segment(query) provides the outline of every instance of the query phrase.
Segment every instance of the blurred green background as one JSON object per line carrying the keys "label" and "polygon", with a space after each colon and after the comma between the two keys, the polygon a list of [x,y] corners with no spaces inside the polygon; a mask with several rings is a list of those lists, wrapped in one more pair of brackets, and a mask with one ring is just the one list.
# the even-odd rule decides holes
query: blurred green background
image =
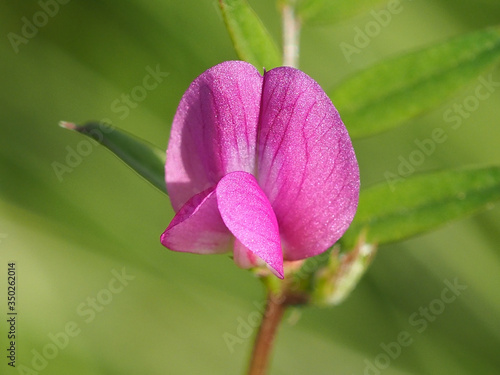
{"label": "blurred green background", "polygon": [[[197,256],[170,252],[161,246],[158,238],[173,216],[168,199],[101,147],[82,147],[82,136],[57,127],[59,120],[81,122],[104,119],[165,149],[171,121],[183,92],[197,75],[219,62],[236,58],[215,0],[197,1],[72,1],[60,6],[56,14],[15,52],[7,34],[22,34],[23,16],[30,20],[42,9],[37,1],[0,3],[0,115],[0,281],[1,347],[0,374],[28,373],[7,367],[6,293],[7,261],[16,261],[18,278],[17,363],[33,369],[32,360],[45,349],[50,357],[40,374],[243,374],[252,340],[247,338],[229,348],[224,340],[224,333],[234,334],[263,300],[263,289],[251,274],[237,268],[227,256]],[[378,374],[366,367],[381,360],[382,346],[396,340],[406,330],[413,340],[379,373],[388,374],[496,374],[500,372],[500,251],[500,210],[498,206],[471,218],[455,222],[435,232],[380,249],[372,266],[350,298],[341,306],[323,309],[309,308],[293,312],[280,329],[271,374]],[[352,43],[355,27],[362,27],[373,18],[368,12],[336,25],[303,28],[300,67],[327,89],[348,75],[386,57],[500,22],[500,1],[418,0],[402,2],[403,10],[348,64],[339,47],[340,42]],[[451,101],[424,116],[390,132],[355,143],[364,187],[383,181],[385,171],[396,173],[400,156],[406,158],[415,147],[414,140],[429,137],[436,127],[445,128],[450,138],[418,167],[418,171],[474,165],[500,164],[499,91],[482,103],[456,131],[442,119],[444,111],[473,93],[474,84]],[[446,281],[456,280],[468,287],[438,314],[431,314],[422,333],[410,319],[441,297]],[[116,111],[117,100],[141,85],[149,67],[169,74],[139,102],[131,103],[128,114]],[[249,1],[277,40],[281,39],[279,17],[274,1],[253,0]],[[75,322],[79,332],[54,353],[50,351],[51,336],[63,331],[69,322]],[[108,283],[124,268],[132,280],[109,300]],[[66,164],[69,151],[79,149],[86,154],[58,178],[52,163]],[[97,297],[109,304],[90,308],[87,299]],[[82,311],[90,309],[96,314],[91,320]],[[495,70],[492,76],[500,82],[500,72]]]}

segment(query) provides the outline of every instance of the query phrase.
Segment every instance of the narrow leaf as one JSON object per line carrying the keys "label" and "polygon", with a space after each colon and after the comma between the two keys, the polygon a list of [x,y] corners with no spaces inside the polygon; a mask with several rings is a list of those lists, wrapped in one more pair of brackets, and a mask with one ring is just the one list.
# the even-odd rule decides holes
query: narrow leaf
{"label": "narrow leaf", "polygon": [[270,35],[259,18],[249,5],[245,0],[219,0],[219,4],[228,30],[234,46],[239,58],[250,63],[259,69],[264,68],[268,70],[281,65],[281,57],[279,51]]}
{"label": "narrow leaf", "polygon": [[110,127],[97,122],[89,122],[81,126],[66,122],[61,122],[60,126],[67,129],[79,132],[92,138],[107,148],[141,176],[162,192],[167,193],[164,176],[165,156],[165,152],[146,142],[122,130]]}
{"label": "narrow leaf", "polygon": [[330,96],[338,109],[353,138],[369,136],[392,128],[443,103],[472,81],[477,80],[478,84],[484,86],[481,92],[483,99],[490,95],[492,90],[500,85],[496,82],[491,82],[491,76],[480,76],[500,61],[500,27],[493,27],[456,38],[434,46],[377,64],[347,79],[330,92]]}
{"label": "narrow leaf", "polygon": [[379,5],[387,2],[387,0],[383,1],[379,0],[361,0],[357,1],[347,0],[338,0],[334,1],[330,0],[300,0],[297,5],[297,13],[303,22],[302,23],[316,25],[331,24],[348,19],[359,14],[367,12],[371,9],[376,12],[375,8]]}
{"label": "narrow leaf", "polygon": [[351,249],[355,244],[357,239],[362,235],[367,243],[380,244],[398,241],[436,228],[450,221],[476,212],[487,207],[500,198],[500,166],[484,168],[455,170],[436,172],[412,177],[398,183],[396,188],[393,192],[390,185],[386,183],[372,187],[362,191],[356,216],[351,226],[342,238],[342,243],[346,249]]}

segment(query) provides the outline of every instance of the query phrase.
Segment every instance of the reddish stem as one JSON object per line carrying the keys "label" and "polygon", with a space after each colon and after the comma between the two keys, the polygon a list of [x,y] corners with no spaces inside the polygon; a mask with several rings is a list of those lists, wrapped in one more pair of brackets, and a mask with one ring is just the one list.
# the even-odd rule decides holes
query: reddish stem
{"label": "reddish stem", "polygon": [[285,298],[281,298],[270,293],[267,300],[266,310],[263,316],[261,324],[255,340],[249,368],[248,375],[265,375],[268,369],[270,356],[274,340],[279,326],[287,306],[285,302]]}

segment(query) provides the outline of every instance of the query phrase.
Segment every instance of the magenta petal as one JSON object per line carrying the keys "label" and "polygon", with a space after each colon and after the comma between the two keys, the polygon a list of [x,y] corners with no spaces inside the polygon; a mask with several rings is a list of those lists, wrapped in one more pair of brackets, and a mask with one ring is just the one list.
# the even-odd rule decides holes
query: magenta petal
{"label": "magenta petal", "polygon": [[177,213],[172,221],[161,237],[161,243],[166,247],[174,251],[207,254],[223,253],[231,250],[232,236],[223,222],[218,209],[215,188],[211,188],[192,197]]}
{"label": "magenta petal", "polygon": [[[234,262],[241,268],[250,268],[258,266],[262,266],[266,264],[262,259],[258,257],[251,251],[245,246],[236,238],[234,243],[233,256]],[[276,270],[268,265],[267,266],[274,275],[280,278],[283,278],[283,273],[281,268],[280,273]]]}
{"label": "magenta petal", "polygon": [[222,219],[228,228],[241,244],[262,260],[273,269],[278,277],[283,278],[283,260],[278,223],[272,208],[266,196],[259,186],[254,176],[245,172],[233,172],[222,178],[216,188],[217,202]]}
{"label": "magenta petal", "polygon": [[357,207],[359,192],[359,169],[348,133],[331,101],[317,83],[303,72],[289,67],[280,67],[265,73],[263,92],[259,135],[258,140],[258,181],[271,203],[279,224],[285,260],[297,260],[316,255],[324,251],[339,239],[351,223]]}
{"label": "magenta petal", "polygon": [[233,253],[233,258],[235,263],[241,268],[245,269],[254,267],[259,265],[259,258],[239,241],[236,237],[235,239]]}
{"label": "magenta petal", "polygon": [[252,65],[241,61],[228,61],[215,66],[201,74],[190,86],[182,98],[173,121],[167,153],[167,160],[165,169],[167,188],[175,212],[192,196],[214,185],[226,174],[233,171],[244,171],[251,172],[255,169],[257,128],[260,106],[263,78]]}

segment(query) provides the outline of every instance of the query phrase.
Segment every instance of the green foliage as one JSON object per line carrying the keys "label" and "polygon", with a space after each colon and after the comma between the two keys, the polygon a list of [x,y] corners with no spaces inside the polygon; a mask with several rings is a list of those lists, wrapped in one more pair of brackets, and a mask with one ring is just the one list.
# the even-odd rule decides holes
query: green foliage
{"label": "green foliage", "polygon": [[234,47],[240,59],[250,63],[260,70],[264,68],[268,70],[281,65],[281,59],[279,51],[270,35],[261,21],[245,0],[219,0],[219,4],[225,21],[226,26],[233,42]]}
{"label": "green foliage", "polygon": [[297,12],[301,19],[306,24],[321,25],[334,23],[345,20],[379,5],[387,1],[375,0],[361,0],[357,1],[347,0],[338,0],[334,1],[330,0],[299,0],[297,4]]}
{"label": "green foliage", "polygon": [[[43,22],[41,2],[5,2],[0,29],[5,43],[1,43],[0,110],[2,114],[0,145],[0,255],[3,264],[15,260],[19,265],[21,324],[17,369],[3,365],[2,374],[17,374],[22,365],[32,368],[50,348],[69,322],[76,322],[81,330],[40,373],[81,375],[100,374],[213,374],[240,373],[248,354],[256,316],[263,313],[262,289],[250,274],[237,268],[227,256],[191,256],[165,250],[157,239],[174,214],[166,198],[99,147],[93,147],[78,165],[68,164],[68,149],[77,150],[80,142],[88,140],[55,127],[60,119],[110,118],[114,126],[125,129],[163,147],[168,139],[168,128],[181,97],[191,81],[210,66],[233,55],[215,2],[129,1],[104,0],[99,2],[42,2],[60,4],[58,13],[34,34],[24,20]],[[393,375],[425,374],[495,374],[500,367],[498,317],[500,306],[497,283],[499,272],[500,212],[497,207],[481,215],[425,237],[381,247],[365,278],[342,307],[331,309],[304,308],[297,326],[291,327],[298,314],[291,313],[279,333],[274,364],[278,373],[364,373],[377,363],[404,331],[409,333],[413,342],[381,372]],[[390,51],[405,51],[424,40],[439,40],[442,34],[463,33],[497,23],[500,6],[497,0],[474,2],[414,2],[386,31],[391,35]],[[492,95],[427,163],[442,169],[465,161],[499,163],[498,95]],[[319,55],[308,59],[306,73],[316,77],[345,77],[351,67],[346,64],[326,63],[326,51],[339,30],[332,28],[302,33],[302,44]],[[387,136],[355,142],[364,184],[381,178],[376,167],[394,163],[395,153],[376,151],[394,147],[394,137]],[[121,118],[110,105],[142,81],[145,67],[157,65],[171,73],[166,81],[131,108],[129,117]],[[105,298],[114,271],[124,268],[136,278],[106,306],[98,302],[99,311],[91,308],[88,298]],[[455,278],[469,287],[436,313],[442,293]],[[323,262],[322,254],[304,263],[303,281]],[[15,53],[7,36],[13,32],[24,38],[23,29],[31,32]],[[57,161],[71,169],[60,182],[51,165]],[[409,140],[421,136],[422,128],[415,126],[404,129]],[[274,9],[268,0],[250,0],[255,9]],[[401,139],[396,153],[409,153],[414,145]],[[430,118],[420,125],[430,128],[443,125],[441,119]],[[369,49],[383,48],[384,35],[373,39]],[[96,312],[95,319],[87,323],[80,307]],[[229,346],[224,338],[226,332],[237,339]],[[361,231],[355,218],[353,238]],[[385,192],[395,200],[401,192]],[[359,215],[366,201],[362,192]]]}
{"label": "green foliage", "polygon": [[366,243],[383,244],[403,240],[407,238],[436,228],[450,221],[478,211],[486,207],[500,198],[500,167],[490,167],[486,168],[454,170],[438,172],[420,175],[409,178],[399,183],[393,192],[388,184],[382,184],[367,189],[361,192],[358,211],[352,224],[342,239],[343,244],[348,250],[354,245],[359,237],[364,236]]}
{"label": "green foliage", "polygon": [[379,63],[348,78],[328,94],[337,107],[353,138],[360,138],[376,134],[394,127],[441,104],[498,62],[500,58],[500,28],[492,27],[455,38],[443,43]]}
{"label": "green foliage", "polygon": [[167,193],[164,176],[165,152],[143,140],[122,130],[110,127],[100,123],[90,122],[80,126],[69,123],[62,122],[60,126],[79,132],[92,138],[100,143],[111,151],[127,165],[162,192]]}

